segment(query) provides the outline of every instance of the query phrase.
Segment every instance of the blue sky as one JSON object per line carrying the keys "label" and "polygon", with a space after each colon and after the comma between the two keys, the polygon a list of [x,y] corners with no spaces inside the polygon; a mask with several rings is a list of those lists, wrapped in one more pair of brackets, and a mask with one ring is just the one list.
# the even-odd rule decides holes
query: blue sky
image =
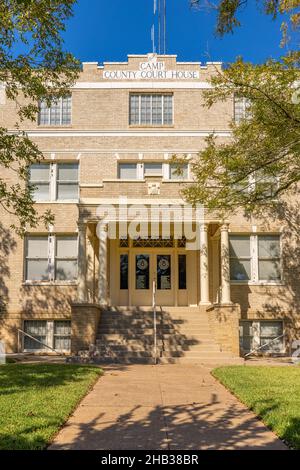
{"label": "blue sky", "polygon": [[[211,12],[190,10],[189,5],[189,0],[167,0],[168,13],[167,28],[167,54],[178,54],[178,60],[185,61],[222,61],[227,62],[234,61],[237,56],[242,55],[244,59],[255,63],[259,63],[270,57],[278,57],[283,51],[279,48],[280,36],[280,21],[274,22],[255,8],[256,0],[249,0],[249,7],[242,12],[240,16],[243,26],[235,31],[234,35],[228,35],[221,39],[214,36],[215,15]],[[74,13],[74,17],[68,21],[65,37],[65,47],[82,61],[125,61],[128,53],[135,54],[151,52],[151,26],[153,22],[153,0],[78,0]]]}

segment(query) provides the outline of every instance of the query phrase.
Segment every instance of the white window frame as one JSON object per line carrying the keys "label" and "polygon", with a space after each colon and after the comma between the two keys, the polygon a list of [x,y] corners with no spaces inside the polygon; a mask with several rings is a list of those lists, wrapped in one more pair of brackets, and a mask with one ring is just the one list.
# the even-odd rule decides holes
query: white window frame
{"label": "white window frame", "polygon": [[[79,201],[80,179],[80,165],[79,161],[60,161],[55,163],[51,162],[43,162],[43,164],[49,165],[49,200],[35,200],[35,204],[57,203],[61,204],[76,203]],[[57,199],[58,191],[58,168],[60,164],[78,164],[78,177],[77,182],[72,180],[72,183],[78,185],[78,194],[77,198],[73,199]],[[31,182],[29,179],[29,184],[34,186],[39,182]]]}
{"label": "white window frame", "polygon": [[[252,337],[252,341],[251,350],[259,348],[261,345],[261,324],[267,324],[268,322],[272,323],[273,322],[281,323],[282,325],[282,330],[283,334],[282,341],[282,348],[279,354],[284,354],[286,350],[285,331],[285,325],[283,320],[274,318],[274,319],[259,320],[255,319],[246,319],[241,321],[240,324],[240,328],[244,322],[248,322],[251,323],[251,329],[252,335],[249,337]],[[271,351],[265,351],[263,348],[262,350],[265,354],[272,353]]]}
{"label": "white window frame", "polygon": [[[33,321],[40,322],[38,321],[46,322],[46,336],[45,345],[49,346],[49,347],[54,349],[54,342],[55,336],[59,336],[54,334],[54,326],[55,322],[64,321],[69,321],[71,326],[71,320],[69,319],[44,320],[39,318],[40,319],[27,319],[23,321],[23,331],[26,332],[25,329],[25,322],[29,321]],[[40,345],[42,347],[35,349],[25,349],[24,345],[25,343],[25,335],[23,335],[22,344],[22,350],[23,352],[32,353],[50,352],[51,350],[47,348]],[[72,351],[70,350],[56,350],[62,353],[69,353]],[[69,337],[70,337],[71,340],[72,333],[70,333]]]}
{"label": "white window frame", "polygon": [[[146,161],[142,163],[138,162],[122,161],[118,163],[117,176],[117,180],[127,182],[139,182],[144,180],[149,177],[154,177],[161,178],[163,182],[176,183],[191,181],[190,163],[187,163],[187,179],[171,179],[171,163],[167,163],[159,161]],[[120,165],[127,163],[136,164],[136,179],[120,179]],[[145,174],[145,164],[162,164],[162,174],[153,173]]]}
{"label": "white window frame", "polygon": [[[230,232],[230,236],[244,236],[250,238],[250,263],[251,275],[249,280],[232,280],[229,282],[233,285],[238,285],[242,284],[251,285],[283,285],[284,283],[283,273],[282,246],[282,238],[281,233],[251,233],[242,233]],[[279,237],[280,251],[280,268],[281,278],[278,280],[259,280],[259,273],[258,240],[260,236],[274,236]]]}
{"label": "white window frame", "polygon": [[[170,93],[131,93],[129,96],[129,126],[137,126],[148,127],[146,126],[160,127],[164,126],[168,127],[172,127],[174,124],[174,94]],[[151,119],[149,123],[141,123],[142,105],[142,96],[151,96]],[[161,98],[162,119],[162,123],[153,123],[153,96],[160,96]],[[131,123],[131,96],[138,96],[139,100],[138,99],[139,105],[139,123]],[[164,96],[172,96],[172,123],[165,123],[164,108]]]}
{"label": "white window frame", "polygon": [[61,97],[55,100],[53,100],[53,104],[58,101],[59,102],[60,112],[60,120],[59,124],[55,124],[51,123],[51,112],[52,104],[51,107],[47,106],[48,114],[48,123],[41,123],[41,114],[40,116],[41,111],[39,109],[38,116],[38,125],[42,127],[44,126],[46,127],[51,126],[49,127],[70,126],[72,125],[72,94],[71,94],[64,98],[70,98],[70,122],[66,124],[64,123],[63,122],[63,97]]}
{"label": "white window frame", "polygon": [[[79,245],[79,238],[77,233],[47,234],[32,234],[28,233],[24,240],[24,265],[23,274],[24,284],[29,285],[46,285],[50,284],[61,285],[78,285],[78,279],[72,280],[56,280],[55,270],[56,258],[56,237],[60,238],[67,237],[77,237],[77,259],[78,261]],[[27,260],[33,258],[27,257],[26,249],[27,237],[31,237],[34,238],[35,236],[48,238],[48,269],[49,277],[46,281],[40,280],[35,281],[33,280],[27,279]]]}
{"label": "white window frame", "polygon": [[[234,96],[233,103],[233,108],[234,121],[236,124],[240,124],[243,120],[245,120],[249,119],[250,115],[250,114],[247,109],[250,103],[250,100],[244,97],[238,97]],[[237,117],[236,108],[238,102],[239,102],[242,112],[242,117],[240,118]]]}

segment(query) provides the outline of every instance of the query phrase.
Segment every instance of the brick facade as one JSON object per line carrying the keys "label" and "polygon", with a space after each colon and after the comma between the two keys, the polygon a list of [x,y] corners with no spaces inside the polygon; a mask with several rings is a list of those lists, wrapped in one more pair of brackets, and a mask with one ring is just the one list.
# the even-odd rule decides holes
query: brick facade
{"label": "brick facade", "polygon": [[[0,285],[1,306],[0,321],[0,339],[6,341],[7,352],[17,352],[16,328],[21,328],[25,319],[72,319],[72,350],[84,349],[93,341],[99,316],[98,308],[93,305],[99,301],[99,242],[96,235],[96,209],[105,199],[117,199],[120,195],[147,203],[153,199],[148,190],[149,179],[133,182],[118,181],[118,162],[169,162],[174,153],[190,155],[191,160],[205,146],[205,136],[215,131],[219,142],[226,142],[230,137],[230,122],[233,117],[234,104],[232,100],[215,105],[209,109],[203,107],[203,92],[210,76],[220,69],[220,64],[210,64],[201,67],[196,64],[180,64],[173,55],[158,58],[165,62],[166,69],[199,72],[199,80],[144,80],[142,84],[132,80],[104,80],[103,71],[126,70],[138,70],[140,62],[147,62],[147,56],[129,56],[128,63],[120,64],[109,63],[100,68],[95,64],[84,64],[78,82],[72,91],[72,124],[68,126],[40,126],[36,123],[23,121],[19,126],[26,131],[44,153],[46,162],[79,162],[80,203],[39,203],[36,208],[42,212],[50,208],[55,216],[53,234],[77,234],[79,220],[87,224],[86,294],[90,307],[81,308],[76,304],[78,293],[78,283],[55,282],[32,285],[24,281],[24,241],[11,232],[9,228],[14,219],[0,210],[0,236],[1,262]],[[282,233],[283,282],[276,285],[249,284],[241,285],[231,284],[231,299],[239,308],[216,307],[210,311],[215,333],[226,347],[238,354],[238,309],[242,319],[284,320],[289,346],[292,339],[297,338],[300,324],[299,255],[299,242],[297,234],[281,215],[267,220],[248,219],[240,212],[228,219],[230,233]],[[174,123],[170,126],[130,126],[129,121],[129,96],[131,92],[138,93],[172,93],[174,97]],[[220,238],[216,235],[221,222],[212,214],[206,214],[206,221],[209,226],[208,240],[210,301],[217,303],[220,284]],[[2,98],[0,105],[0,124],[13,131],[17,119],[15,103]],[[159,200],[181,200],[182,183],[159,180],[160,186]],[[108,296],[113,299],[114,267],[108,264]],[[201,274],[195,272],[193,297],[199,302],[199,289]],[[14,174],[2,168],[2,177],[13,182]],[[45,227],[38,227],[29,233],[46,234]],[[292,211],[296,207],[292,195],[287,202]],[[217,322],[216,316],[223,316],[230,321]]]}

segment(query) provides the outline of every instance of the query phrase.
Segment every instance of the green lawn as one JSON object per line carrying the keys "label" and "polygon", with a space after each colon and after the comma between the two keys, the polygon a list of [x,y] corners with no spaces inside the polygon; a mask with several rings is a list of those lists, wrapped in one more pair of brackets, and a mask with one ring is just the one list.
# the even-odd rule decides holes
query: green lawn
{"label": "green lawn", "polygon": [[267,426],[271,429],[292,448],[300,449],[300,367],[268,367],[233,366],[229,367],[222,367],[215,369],[212,373],[216,378],[262,419]]}
{"label": "green lawn", "polygon": [[8,364],[0,366],[0,449],[18,450],[44,449],[67,419],[81,399],[95,382],[102,372],[99,368],[91,366],[45,364],[39,365]]}

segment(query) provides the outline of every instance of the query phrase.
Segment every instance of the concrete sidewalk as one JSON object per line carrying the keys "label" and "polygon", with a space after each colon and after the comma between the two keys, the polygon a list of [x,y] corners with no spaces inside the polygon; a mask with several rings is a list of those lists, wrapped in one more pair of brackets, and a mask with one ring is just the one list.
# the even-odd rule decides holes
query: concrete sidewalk
{"label": "concrete sidewalk", "polygon": [[285,445],[271,432],[244,406],[211,376],[208,368],[200,366],[166,365],[168,366],[114,366],[105,368],[105,375],[99,380],[90,394],[86,397],[65,426],[58,435],[50,449],[121,450],[134,450],[138,449],[159,450],[242,449],[256,449],[267,450],[286,449]]}

